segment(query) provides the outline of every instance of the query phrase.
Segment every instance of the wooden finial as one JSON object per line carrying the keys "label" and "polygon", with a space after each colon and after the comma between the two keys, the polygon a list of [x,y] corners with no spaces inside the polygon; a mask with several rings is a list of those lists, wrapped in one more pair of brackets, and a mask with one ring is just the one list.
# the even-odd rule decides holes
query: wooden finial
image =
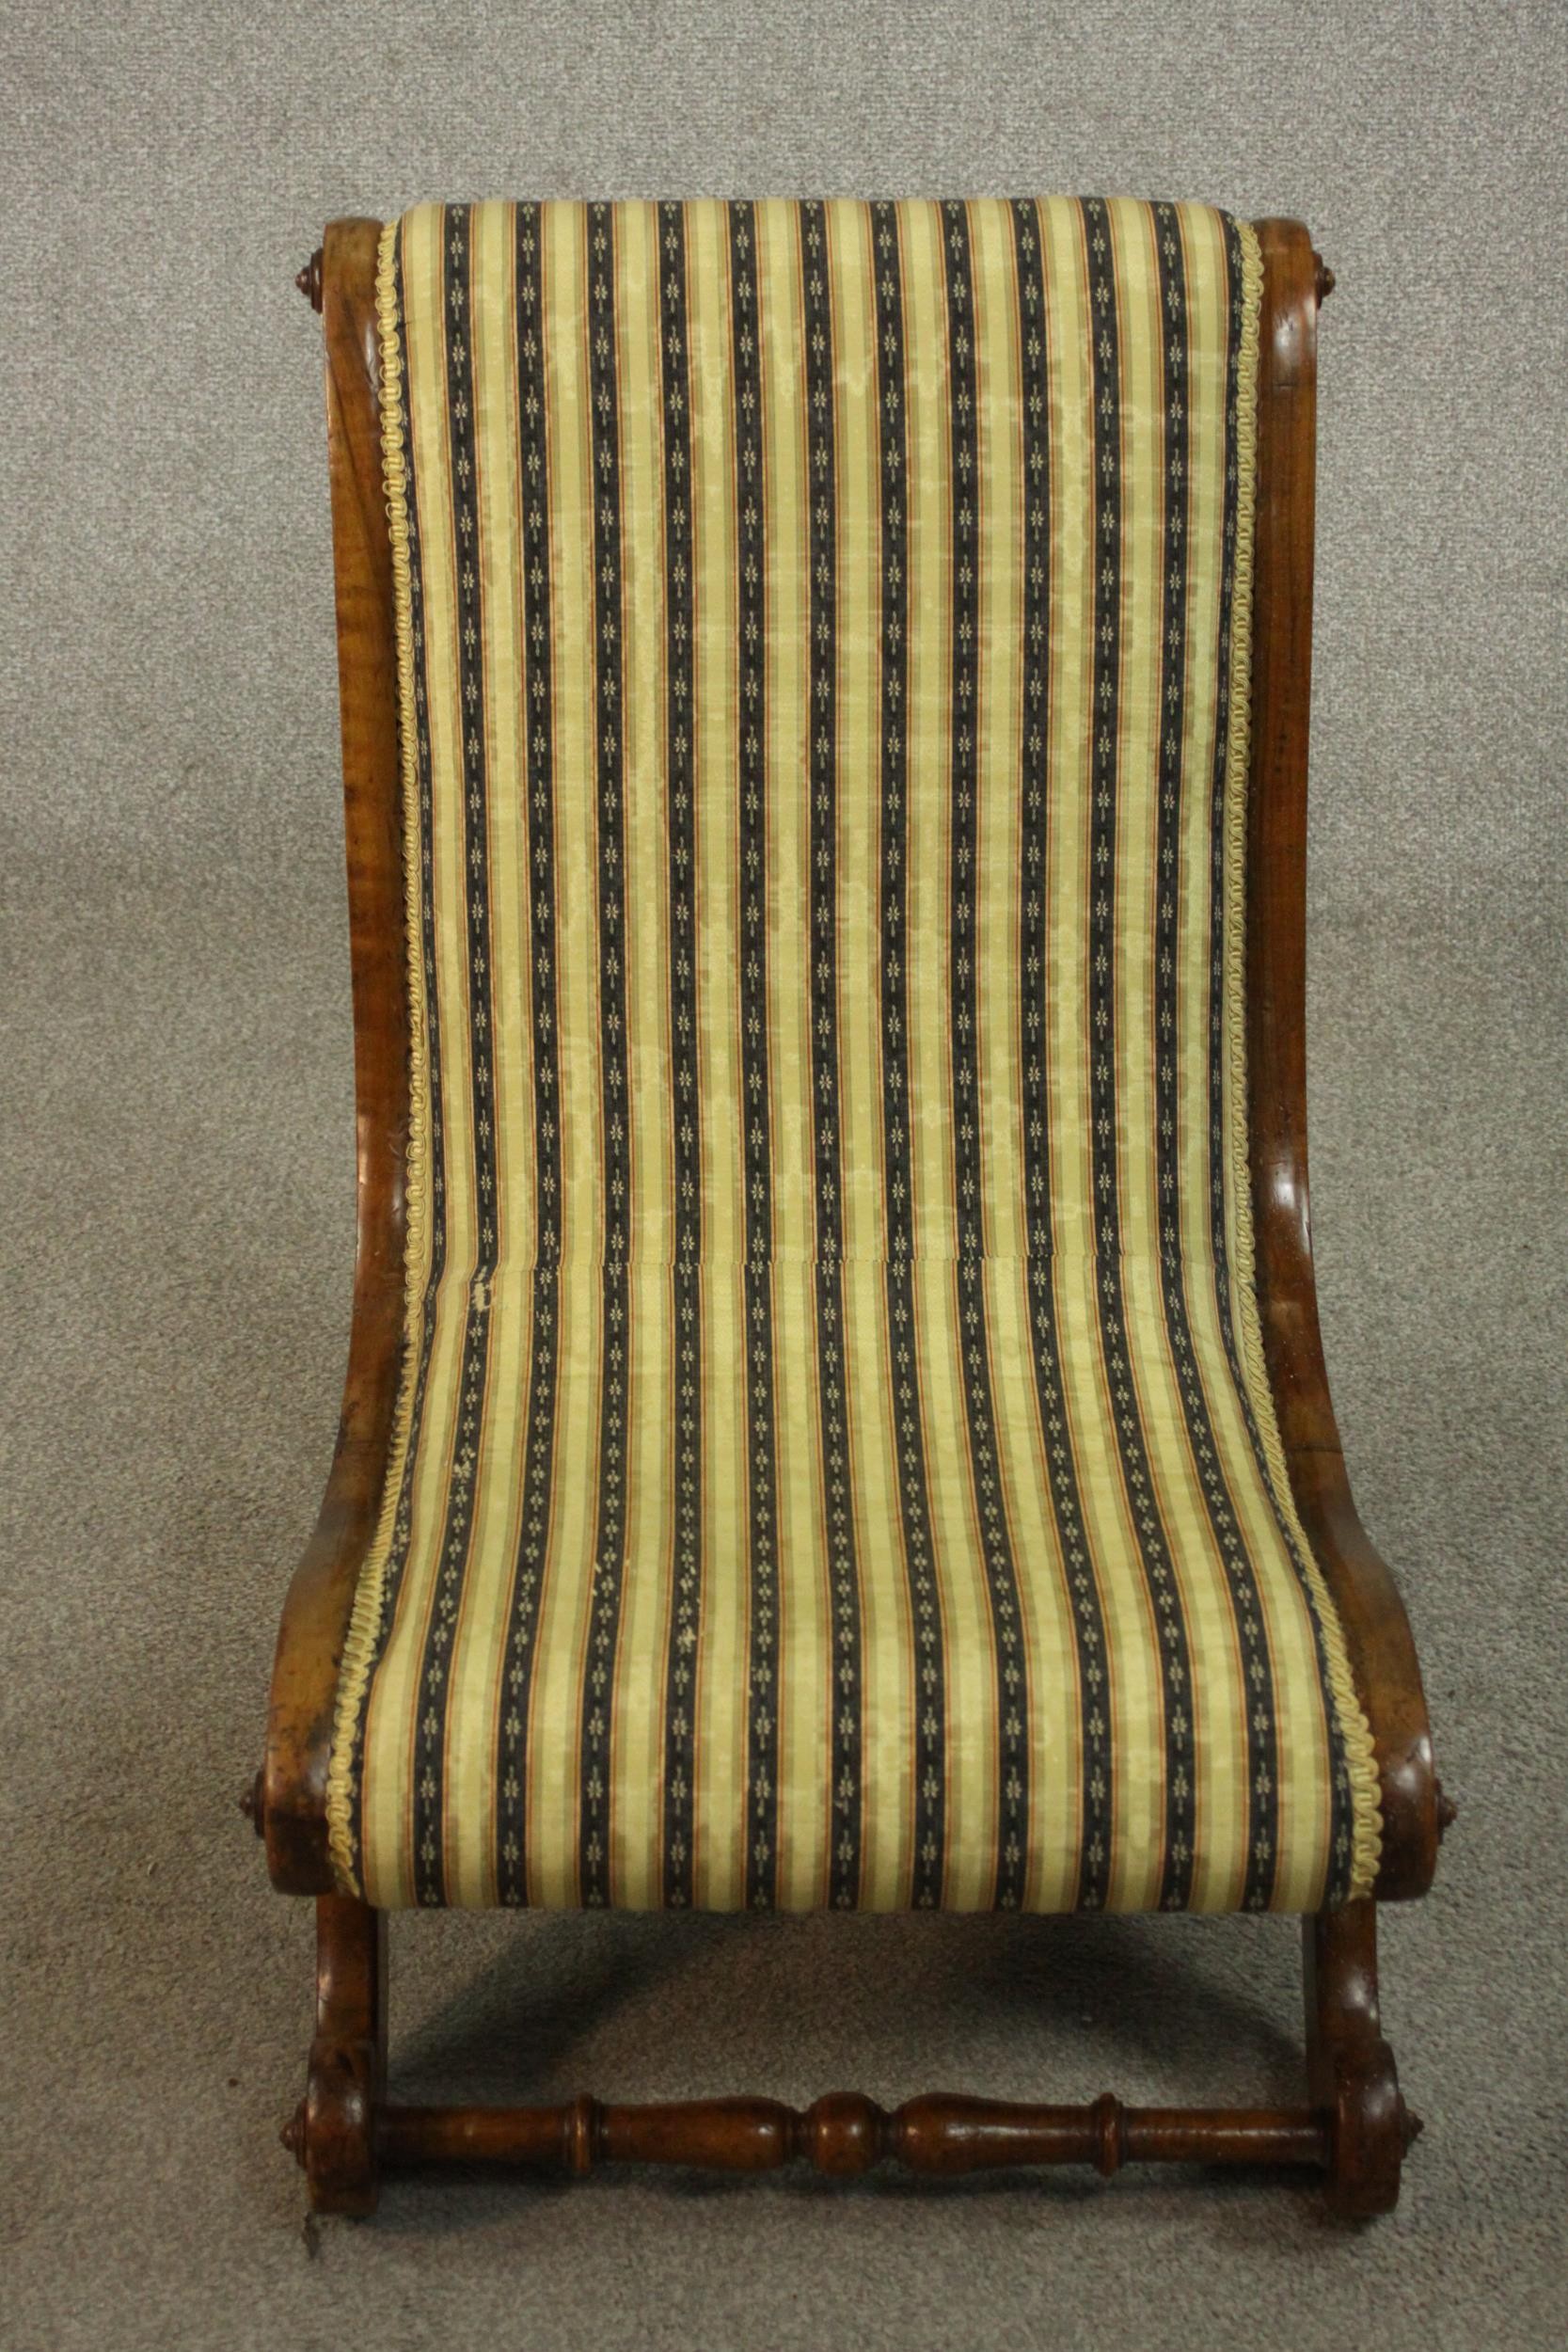
{"label": "wooden finial", "polygon": [[314,311],[319,314],[323,308],[323,249],[318,246],[308,262],[296,275],[294,282],[299,291],[309,302]]}
{"label": "wooden finial", "polygon": [[1316,266],[1316,295],[1320,307],[1333,292],[1337,281],[1333,271],[1326,263],[1321,255],[1315,255]]}

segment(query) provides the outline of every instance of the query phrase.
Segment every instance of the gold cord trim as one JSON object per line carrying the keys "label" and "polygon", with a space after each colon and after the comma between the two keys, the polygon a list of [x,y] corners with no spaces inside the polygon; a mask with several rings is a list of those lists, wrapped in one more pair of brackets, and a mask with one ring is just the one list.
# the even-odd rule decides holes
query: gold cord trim
{"label": "gold cord trim", "polygon": [[1353,1851],[1349,1900],[1370,1893],[1383,1847],[1380,1790],[1371,1731],[1357,1693],[1339,1615],[1297,1512],[1266,1362],[1257,1291],[1246,1075],[1246,882],[1257,465],[1257,414],[1263,265],[1256,231],[1248,222],[1239,222],[1243,279],[1242,329],[1238,354],[1237,450],[1238,495],[1225,826],[1225,1000],[1229,1090],[1227,1124],[1233,1234],[1231,1283],[1243,1370],[1273,1490],[1318,1619],[1329,1688],[1346,1756],[1352,1797]]}
{"label": "gold cord trim", "polygon": [[379,1634],[387,1578],[411,1438],[424,1273],[429,1236],[429,1066],[423,961],[417,948],[420,933],[420,856],[407,467],[404,429],[403,376],[395,273],[399,222],[386,225],[379,242],[376,282],[384,491],[389,525],[398,686],[400,764],[404,832],[404,946],[409,1021],[409,1124],[405,1168],[404,1343],[388,1465],[378,1521],[359,1576],[340,1673],[326,1797],[329,1855],[341,1892],[362,1894],[354,1838],[355,1754]]}

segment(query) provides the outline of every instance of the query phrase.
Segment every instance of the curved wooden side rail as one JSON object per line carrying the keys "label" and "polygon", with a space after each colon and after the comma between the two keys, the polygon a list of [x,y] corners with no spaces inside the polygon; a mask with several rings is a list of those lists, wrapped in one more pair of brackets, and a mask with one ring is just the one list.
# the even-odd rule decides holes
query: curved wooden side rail
{"label": "curved wooden side rail", "polygon": [[1300,221],[1263,219],[1258,225],[1265,269],[1261,328],[1255,580],[1247,992],[1248,1095],[1259,1300],[1267,1359],[1296,1502],[1342,1619],[1358,1692],[1372,1729],[1382,1787],[1385,1840],[1375,1893],[1383,1900],[1418,1897],[1431,1885],[1441,1830],[1449,1815],[1435,1776],[1424,1694],[1408,1617],[1392,1578],[1364,1533],[1354,1508],[1327,1383],[1315,1292],[1308,1203],[1305,1041],[1307,764],[1314,548],[1317,310],[1331,282]]}
{"label": "curved wooden side rail", "polygon": [[300,277],[323,315],[337,606],[356,1060],[357,1242],[349,1361],[335,1458],[316,1527],[287,1596],[276,1657],[258,1817],[275,1885],[290,1893],[323,1893],[332,1886],[326,1846],[325,1783],[339,1666],[360,1565],[374,1529],[392,1430],[402,1336],[408,1041],[404,955],[404,914],[398,760],[395,625],[389,536],[383,495],[375,281],[379,222],[353,218],[330,224],[322,252]]}

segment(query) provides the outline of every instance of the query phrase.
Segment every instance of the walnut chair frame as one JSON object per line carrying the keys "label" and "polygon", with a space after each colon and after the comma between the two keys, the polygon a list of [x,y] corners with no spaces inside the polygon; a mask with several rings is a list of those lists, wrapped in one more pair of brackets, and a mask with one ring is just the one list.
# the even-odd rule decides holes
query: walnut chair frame
{"label": "walnut chair frame", "polygon": [[277,1889],[317,1899],[317,2012],[305,2096],[285,2130],[317,2210],[363,2216],[373,2210],[383,2167],[434,2159],[557,2164],[582,2174],[601,2161],[685,2164],[758,2172],[801,2158],[826,2175],[854,2175],[887,2158],[930,2175],[1020,2165],[1087,2162],[1108,2176],[1131,2160],[1285,2164],[1316,2171],[1336,2214],[1359,2218],[1391,2209],[1417,2120],[1404,2106],[1377,2009],[1376,1904],[1425,1893],[1452,1808],[1436,1779],[1417,1653],[1397,1586],[1362,1530],[1352,1499],[1325,1375],[1315,1296],[1308,1215],[1304,1038],[1307,787],[1313,567],[1317,313],[1333,282],[1297,220],[1258,222],[1263,261],[1248,852],[1247,1032],[1252,1185],[1265,1349],[1295,1501],[1343,1623],[1360,1701],[1373,1729],[1385,1824],[1380,1871],[1370,1897],[1305,1919],[1306,2084],[1301,2105],[1263,2110],[1143,2108],[1103,2096],[1088,2106],[1031,2106],[945,2095],[916,2097],[889,2114],[860,2093],[831,2093],[803,2112],[750,2096],[658,2106],[404,2106],[386,2100],[386,1946],[384,1915],[335,1891],[327,1853],[325,1791],[339,1667],[360,1566],[374,1526],[390,1441],[402,1333],[408,1062],[392,561],[383,491],[375,279],[379,222],[336,220],[297,282],[324,319],[355,1019],[357,1144],[357,1248],[350,1354],[336,1456],[316,1528],[288,1593],[276,1658],[265,1762],[245,1797]]}

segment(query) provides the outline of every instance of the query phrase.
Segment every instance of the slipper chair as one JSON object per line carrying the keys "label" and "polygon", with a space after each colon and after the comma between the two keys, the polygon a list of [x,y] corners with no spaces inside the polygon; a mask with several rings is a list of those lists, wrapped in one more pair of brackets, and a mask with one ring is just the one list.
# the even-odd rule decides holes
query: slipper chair
{"label": "slipper chair", "polygon": [[[284,1607],[264,1765],[247,1797],[276,1885],[318,1906],[317,2028],[291,2144],[319,2209],[368,2213],[385,2167],[430,2159],[864,2169],[1243,2160],[1306,2167],[1350,2217],[1390,2208],[1413,2129],[1378,2021],[1374,1906],[1426,1891],[1446,1818],[1406,1614],[1354,1515],[1324,1378],[1308,1242],[1303,1047],[1305,839],[1318,306],[1330,282],[1302,226],[1187,204],[1059,200],[476,204],[334,222],[300,282],[325,319],[356,1056],[359,1239],[346,1398],[325,1504]],[[804,2112],[752,2096],[643,2106],[408,2107],[386,2097],[385,1914],[439,1906],[738,1911],[1294,1912],[1306,1922],[1307,2063],[1299,2106],[1251,2111],[826,2095]]]}

